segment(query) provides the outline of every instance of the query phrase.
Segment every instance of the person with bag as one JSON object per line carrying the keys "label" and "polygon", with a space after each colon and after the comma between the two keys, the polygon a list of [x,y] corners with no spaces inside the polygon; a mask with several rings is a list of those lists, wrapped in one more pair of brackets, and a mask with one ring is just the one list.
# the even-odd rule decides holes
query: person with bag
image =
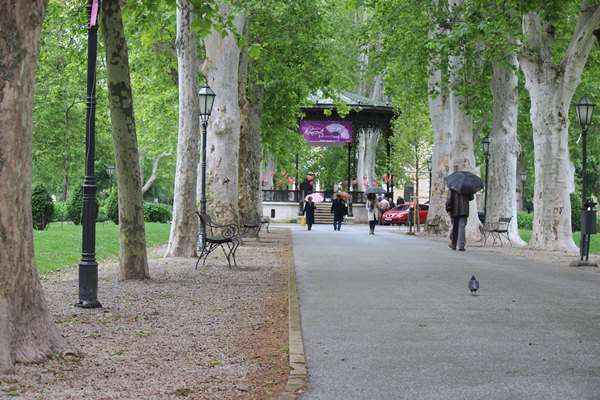
{"label": "person with bag", "polygon": [[474,199],[474,195],[464,195],[454,190],[450,189],[446,203],[446,210],[451,218],[452,221],[451,242],[448,246],[453,250],[457,250],[457,246],[459,251],[465,251],[465,231],[469,213],[469,202]]}
{"label": "person with bag", "polygon": [[312,196],[309,196],[306,201],[303,210],[303,214],[305,215],[306,219],[307,229],[310,231],[314,222],[316,205],[313,201]]}
{"label": "person with bag", "polygon": [[347,207],[340,193],[338,193],[332,203],[331,211],[334,215],[334,221],[333,223],[334,227],[334,231],[341,231],[341,225],[345,216],[347,215]]}
{"label": "person with bag", "polygon": [[378,222],[381,214],[380,206],[375,194],[371,193],[367,195],[367,200],[366,205],[369,223],[369,234],[374,235],[375,226]]}

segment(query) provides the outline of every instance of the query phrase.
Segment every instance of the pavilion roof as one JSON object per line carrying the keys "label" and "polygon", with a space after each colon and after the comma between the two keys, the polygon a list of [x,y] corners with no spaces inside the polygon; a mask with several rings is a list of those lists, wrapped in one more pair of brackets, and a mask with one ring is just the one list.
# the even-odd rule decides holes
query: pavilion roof
{"label": "pavilion roof", "polygon": [[335,102],[342,102],[351,108],[359,108],[365,111],[372,110],[394,112],[393,108],[388,100],[376,100],[360,95],[360,94],[347,91],[340,91],[336,93],[331,98],[324,95],[323,91],[320,90],[308,97],[309,106],[308,104],[304,109],[319,108],[335,108]]}

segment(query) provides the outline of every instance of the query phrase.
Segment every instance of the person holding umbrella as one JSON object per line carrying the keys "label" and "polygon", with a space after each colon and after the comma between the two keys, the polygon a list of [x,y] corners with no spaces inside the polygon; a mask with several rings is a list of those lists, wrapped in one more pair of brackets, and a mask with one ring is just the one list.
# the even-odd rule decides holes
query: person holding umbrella
{"label": "person holding umbrella", "polygon": [[378,222],[380,218],[381,214],[381,209],[378,201],[376,195],[386,193],[382,189],[374,187],[366,190],[367,200],[366,205],[369,223],[369,234],[374,235],[375,226]]}
{"label": "person holding umbrella", "polygon": [[305,203],[304,207],[303,212],[306,217],[306,222],[308,231],[310,231],[314,222],[315,212],[316,206],[313,200],[312,196],[308,196]]}
{"label": "person holding umbrella", "polygon": [[466,171],[457,171],[447,177],[447,184],[450,189],[446,203],[446,210],[450,216],[452,221],[451,242],[448,246],[453,250],[465,251],[465,231],[469,213],[469,202],[474,199],[474,194],[483,188],[483,181],[476,175]]}
{"label": "person holding umbrella", "polygon": [[334,215],[334,221],[333,223],[334,227],[334,231],[341,231],[341,225],[345,216],[347,213],[347,207],[343,199],[341,193],[337,193],[335,198],[332,203],[331,211]]}

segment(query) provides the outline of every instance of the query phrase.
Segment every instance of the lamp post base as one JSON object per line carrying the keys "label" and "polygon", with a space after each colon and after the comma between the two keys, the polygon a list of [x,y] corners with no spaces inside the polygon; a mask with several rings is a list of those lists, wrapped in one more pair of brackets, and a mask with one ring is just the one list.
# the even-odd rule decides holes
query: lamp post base
{"label": "lamp post base", "polygon": [[577,260],[570,263],[571,268],[572,267],[599,267],[598,263],[590,261],[581,260]]}
{"label": "lamp post base", "polygon": [[96,301],[81,301],[77,303],[76,302],[75,306],[81,308],[89,309],[96,308],[102,308],[102,306],[100,302]]}

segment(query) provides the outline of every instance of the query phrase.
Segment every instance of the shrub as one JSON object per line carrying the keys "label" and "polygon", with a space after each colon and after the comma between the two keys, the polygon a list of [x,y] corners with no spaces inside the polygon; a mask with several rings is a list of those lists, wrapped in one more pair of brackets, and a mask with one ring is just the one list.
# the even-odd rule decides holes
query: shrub
{"label": "shrub", "polygon": [[81,223],[83,203],[83,189],[80,185],[74,190],[72,191],[67,206],[67,219],[78,225]]}
{"label": "shrub", "polygon": [[533,228],[533,214],[528,213],[524,212],[519,212],[517,217],[519,230],[520,229],[532,230]]}
{"label": "shrub", "polygon": [[[79,186],[72,192],[68,202],[66,211],[67,215],[67,219],[71,221],[77,225],[81,224],[82,219],[83,203],[83,187]],[[96,209],[95,211],[97,219],[98,216],[99,206],[97,198],[96,201]]]}
{"label": "shrub", "polygon": [[32,209],[33,225],[36,230],[44,230],[52,218],[54,211],[54,206],[53,201],[46,188],[42,185],[38,185],[33,188],[32,195]]}
{"label": "shrub", "polygon": [[117,226],[119,222],[118,203],[118,191],[116,186],[113,186],[110,190],[107,198],[104,205],[105,207],[106,215],[107,219],[113,221]]}
{"label": "shrub", "polygon": [[145,202],[144,205],[144,220],[147,222],[155,222],[166,223],[171,220],[171,209],[169,205],[162,204],[158,203],[153,203]]}
{"label": "shrub", "polygon": [[570,195],[571,205],[571,220],[572,230],[575,232],[581,230],[581,209],[582,205],[581,194],[578,190]]}
{"label": "shrub", "polygon": [[155,222],[166,223],[171,220],[171,208],[169,205],[163,204],[158,203],[144,202],[143,209],[144,207],[144,220],[147,222]]}
{"label": "shrub", "polygon": [[68,220],[67,213],[68,202],[58,201],[54,203],[54,211],[52,219],[53,222],[63,222]]}

